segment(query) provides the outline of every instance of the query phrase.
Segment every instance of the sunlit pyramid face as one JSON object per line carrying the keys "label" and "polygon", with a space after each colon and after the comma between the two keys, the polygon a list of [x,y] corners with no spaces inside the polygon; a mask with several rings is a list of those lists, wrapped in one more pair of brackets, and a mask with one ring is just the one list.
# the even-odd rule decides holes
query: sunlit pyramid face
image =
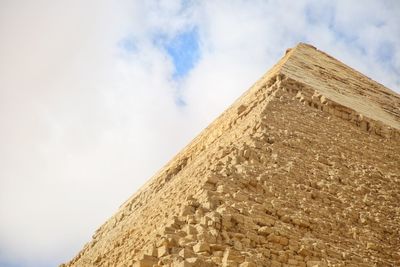
{"label": "sunlit pyramid face", "polygon": [[96,231],[92,239],[74,259],[62,266],[323,266],[395,266],[400,264],[397,215],[396,210],[399,202],[400,144],[400,96],[312,46],[301,43],[288,51],[281,60],[154,176],[143,187],[124,203],[117,212]]}

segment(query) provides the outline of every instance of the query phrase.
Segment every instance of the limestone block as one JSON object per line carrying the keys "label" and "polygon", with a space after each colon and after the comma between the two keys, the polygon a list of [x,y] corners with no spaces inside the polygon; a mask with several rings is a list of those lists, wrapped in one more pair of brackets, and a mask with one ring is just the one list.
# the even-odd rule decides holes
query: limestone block
{"label": "limestone block", "polygon": [[236,250],[241,251],[243,249],[243,245],[242,244],[238,239],[234,239],[233,242],[233,246]]}
{"label": "limestone block", "polygon": [[325,96],[322,95],[320,98],[320,102],[324,105],[327,104],[327,100]]}
{"label": "limestone block", "polygon": [[302,256],[304,257],[311,256],[312,254],[312,252],[303,245],[302,244],[298,252],[297,253]]}
{"label": "limestone block", "polygon": [[193,206],[187,205],[188,206],[184,206],[182,211],[180,215],[180,216],[184,216],[191,215],[195,213],[195,208]]}
{"label": "limestone block", "polygon": [[327,267],[327,264],[323,263],[325,262],[319,261],[307,261],[307,265],[305,266],[310,267]]}
{"label": "limestone block", "polygon": [[286,263],[288,262],[288,258],[287,254],[280,254],[277,259],[278,261],[282,263]]}
{"label": "limestone block", "polygon": [[196,257],[193,257],[186,260],[186,261],[192,265],[190,266],[197,267],[205,267],[210,265],[205,262],[205,261],[201,259]]}
{"label": "limestone block", "polygon": [[239,192],[234,193],[233,196],[235,200],[240,201],[246,201],[248,198],[246,195],[239,191]]}
{"label": "limestone block", "polygon": [[334,258],[340,260],[344,259],[343,258],[343,257],[342,253],[339,252],[332,249],[326,249],[326,252],[329,257]]}
{"label": "limestone block", "polygon": [[229,190],[226,185],[218,185],[217,188],[217,192],[220,193],[229,193]]}
{"label": "limestone block", "polygon": [[157,255],[158,257],[162,257],[168,255],[169,253],[170,248],[168,246],[164,245],[160,247],[159,247],[157,251]]}
{"label": "limestone block", "polygon": [[240,105],[237,109],[237,114],[239,115],[244,112],[247,108],[248,107],[244,105]]}
{"label": "limestone block", "polygon": [[296,241],[292,239],[289,239],[289,242],[288,247],[290,251],[297,252],[300,248],[300,246],[299,242]]}
{"label": "limestone block", "polygon": [[225,262],[223,259],[222,264],[222,266],[225,267],[238,267],[239,265],[237,262],[233,261],[226,260]]}
{"label": "limestone block", "polygon": [[232,221],[233,221],[238,224],[244,224],[244,223],[246,219],[247,218],[243,215],[236,213],[235,213],[231,215],[232,217]]}
{"label": "limestone block", "polygon": [[185,259],[185,258],[189,258],[194,256],[195,255],[192,250],[191,250],[188,248],[183,248],[183,250],[182,248],[178,254],[180,256]]}
{"label": "limestone block", "polygon": [[205,216],[201,218],[200,223],[200,224],[205,227],[209,226],[212,226],[213,222],[212,221],[209,217]]}
{"label": "limestone block", "polygon": [[153,265],[157,263],[157,258],[151,256],[145,255],[144,256],[144,257],[136,262],[133,266],[136,267],[153,267]]}
{"label": "limestone block", "polygon": [[218,183],[219,178],[215,175],[210,175],[206,177],[206,182],[211,184],[215,184],[214,185]]}
{"label": "limestone block", "polygon": [[265,215],[261,217],[257,217],[252,220],[257,224],[261,226],[273,226],[275,223],[275,221],[273,217],[270,217],[266,215]]}
{"label": "limestone block", "polygon": [[257,267],[257,265],[255,263],[247,261],[246,261],[242,263],[238,266],[241,267]]}
{"label": "limestone block", "polygon": [[177,235],[172,235],[168,237],[166,234],[163,238],[157,241],[156,246],[159,247],[164,246],[170,248],[177,245],[178,241],[180,237]]}
{"label": "limestone block", "polygon": [[210,251],[210,247],[208,243],[201,241],[199,242],[195,245],[193,247],[193,251],[197,253],[202,252],[208,252]]}
{"label": "limestone block", "polygon": [[281,236],[279,238],[279,244],[281,244],[282,246],[286,246],[290,243],[289,242],[288,238]]}
{"label": "limestone block", "polygon": [[281,267],[282,265],[283,264],[275,260],[272,260],[271,263],[271,265],[269,266],[274,267]]}
{"label": "limestone block", "polygon": [[176,230],[176,229],[172,227],[166,226],[163,230],[163,235],[170,234],[174,234]]}
{"label": "limestone block", "polygon": [[261,250],[260,248],[260,251],[264,257],[269,258],[270,258],[271,254],[271,251],[270,250],[266,248],[262,248]]}
{"label": "limestone block", "polygon": [[193,264],[189,262],[186,260],[180,260],[182,261],[174,262],[172,266],[177,267],[193,267]]}
{"label": "limestone block", "polygon": [[243,262],[245,258],[237,251],[231,248],[227,248],[224,253],[223,257],[222,262],[224,266],[230,266],[229,263],[232,262],[239,264]]}
{"label": "limestone block", "polygon": [[220,204],[220,200],[216,197],[211,197],[207,199],[206,200],[203,204],[204,208],[211,210],[213,210],[217,208]]}
{"label": "limestone block", "polygon": [[[219,244],[211,244],[210,247],[211,252],[213,252],[213,255],[219,255],[219,253],[214,253],[217,252],[221,252],[225,251],[226,247],[225,245]],[[223,255],[223,253],[221,253],[221,258]]]}
{"label": "limestone block", "polygon": [[184,229],[188,235],[194,235],[198,233],[196,228],[192,225],[185,225]]}
{"label": "limestone block", "polygon": [[376,251],[380,251],[382,250],[380,246],[378,244],[371,242],[367,242],[366,247],[368,249],[374,250]]}
{"label": "limestone block", "polygon": [[281,243],[281,238],[280,236],[275,234],[276,233],[272,233],[268,235],[267,240],[274,243]]}
{"label": "limestone block", "polygon": [[252,241],[258,243],[260,237],[255,233],[253,232],[247,232],[246,235],[250,241]]}
{"label": "limestone block", "polygon": [[306,228],[310,228],[310,224],[306,218],[302,218],[302,219],[296,217],[292,217],[291,220],[294,225],[298,225],[300,227]]}
{"label": "limestone block", "polygon": [[97,256],[93,261],[92,259],[92,263],[95,264],[99,264],[101,261],[101,256]]}
{"label": "limestone block", "polygon": [[222,264],[222,254],[221,256],[217,255],[214,256],[214,255],[210,257],[211,260],[214,265],[216,264],[217,266],[221,266]]}
{"label": "limestone block", "polygon": [[273,233],[273,231],[270,227],[266,226],[262,226],[264,227],[260,227],[258,230],[258,232],[260,235],[267,236],[268,236]]}
{"label": "limestone block", "polygon": [[219,213],[215,212],[210,212],[207,216],[214,222],[219,223],[221,222],[221,215]]}
{"label": "limestone block", "polygon": [[153,245],[151,246],[147,249],[146,254],[151,256],[156,257],[158,256],[158,252],[156,251],[158,251],[156,247],[156,246]]}

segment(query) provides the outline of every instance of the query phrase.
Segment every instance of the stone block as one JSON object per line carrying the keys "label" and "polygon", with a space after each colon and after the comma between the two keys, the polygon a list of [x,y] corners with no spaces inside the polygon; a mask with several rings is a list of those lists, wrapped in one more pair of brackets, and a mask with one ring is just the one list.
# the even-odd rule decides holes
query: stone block
{"label": "stone block", "polygon": [[210,175],[206,177],[206,182],[211,184],[216,185],[218,182],[219,178],[215,175]]}
{"label": "stone block", "polygon": [[312,254],[312,252],[310,250],[306,248],[302,245],[298,251],[297,253],[302,256],[304,257],[311,256]]}
{"label": "stone block", "polygon": [[193,250],[195,253],[204,252],[208,252],[210,251],[210,247],[208,243],[201,241],[199,242],[195,245],[193,246]]}
{"label": "stone block", "polygon": [[143,257],[136,262],[133,266],[136,267],[153,267],[153,265],[157,263],[157,258],[152,256],[146,255],[143,256]]}
{"label": "stone block", "polygon": [[181,260],[183,261],[174,262],[172,266],[177,267],[193,267],[193,264],[189,262],[186,260]]}
{"label": "stone block", "polygon": [[184,248],[180,250],[178,254],[180,256],[183,258],[189,258],[194,256],[195,255],[192,250],[191,250],[188,248]]}
{"label": "stone block", "polygon": [[274,243],[280,243],[281,239],[280,236],[279,236],[274,233],[272,233],[268,235],[267,240]]}
{"label": "stone block", "polygon": [[281,236],[279,238],[279,244],[281,244],[282,246],[286,246],[290,243],[289,242],[288,238]]}
{"label": "stone block", "polygon": [[238,266],[241,267],[257,267],[257,265],[255,263],[247,261],[246,261],[242,263]]}
{"label": "stone block", "polygon": [[194,214],[195,210],[196,209],[192,206],[189,205],[185,206],[184,205],[182,212],[181,210],[180,216],[185,216]]}
{"label": "stone block", "polygon": [[307,261],[306,266],[309,267],[327,267],[327,264],[323,263],[325,262],[319,261]]}
{"label": "stone block", "polygon": [[157,255],[158,257],[162,257],[168,255],[169,253],[170,248],[168,246],[164,245],[160,247],[157,250]]}
{"label": "stone block", "polygon": [[264,236],[269,236],[273,231],[270,227],[266,226],[262,226],[264,227],[260,227],[258,230],[258,234]]}
{"label": "stone block", "polygon": [[230,248],[227,248],[224,253],[223,257],[222,262],[224,266],[230,266],[229,264],[230,262],[234,262],[238,264],[242,263],[244,260],[244,256],[241,255],[240,252],[237,251]]}
{"label": "stone block", "polygon": [[268,216],[263,216],[261,217],[257,217],[252,220],[258,225],[261,226],[271,226],[275,225],[275,220],[272,218]]}

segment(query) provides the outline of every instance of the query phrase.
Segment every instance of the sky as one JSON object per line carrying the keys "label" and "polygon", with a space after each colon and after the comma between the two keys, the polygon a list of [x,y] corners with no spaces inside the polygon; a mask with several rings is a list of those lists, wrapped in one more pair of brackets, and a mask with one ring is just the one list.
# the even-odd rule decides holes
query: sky
{"label": "sky", "polygon": [[0,0],[0,266],[55,266],[74,257],[100,225],[117,210],[120,205],[282,57],[286,49],[306,41],[395,91],[400,92],[400,1],[345,0],[341,1],[237,0],[206,1],[64,0]]}

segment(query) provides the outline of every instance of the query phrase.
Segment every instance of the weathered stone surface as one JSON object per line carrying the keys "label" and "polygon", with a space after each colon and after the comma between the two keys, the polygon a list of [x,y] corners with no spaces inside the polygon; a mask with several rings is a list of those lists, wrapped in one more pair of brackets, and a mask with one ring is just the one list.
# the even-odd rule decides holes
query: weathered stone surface
{"label": "weathered stone surface", "polygon": [[[138,267],[151,267],[155,264],[157,263],[157,258],[155,257],[144,255],[144,257],[143,257],[134,264],[133,266]],[[95,266],[97,265],[96,263]]]}
{"label": "weathered stone surface", "polygon": [[193,247],[193,251],[197,253],[202,252],[209,252],[210,250],[210,246],[205,242],[201,241],[199,242],[195,245]]}
{"label": "weathered stone surface", "polygon": [[399,238],[400,226],[400,96],[311,46],[299,43],[295,48],[288,50],[284,58],[168,164],[141,189],[123,204],[114,216],[97,230],[92,239],[76,257],[62,266],[241,266],[400,266]]}

